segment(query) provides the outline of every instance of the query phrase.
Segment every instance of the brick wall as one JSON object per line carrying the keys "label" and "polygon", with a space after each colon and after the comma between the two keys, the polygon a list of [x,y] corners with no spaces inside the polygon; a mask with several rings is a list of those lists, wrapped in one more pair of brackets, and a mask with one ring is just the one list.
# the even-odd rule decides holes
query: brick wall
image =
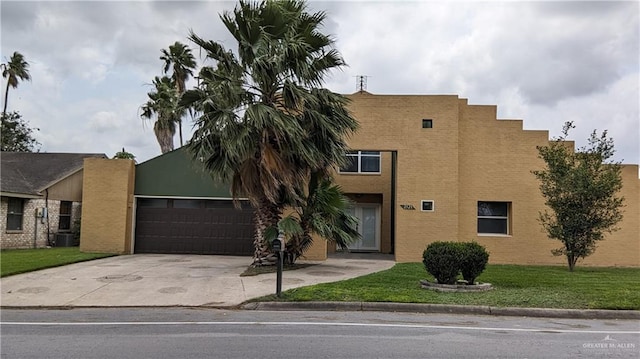
{"label": "brick wall", "polygon": [[[0,203],[0,227],[1,239],[0,243],[2,248],[33,248],[35,243],[35,247],[46,247],[49,243],[47,238],[55,236],[58,231],[59,219],[60,201],[55,200],[35,199],[24,199],[23,220],[23,229],[20,231],[6,231],[7,222],[8,198],[2,197]],[[80,217],[80,203],[73,202],[71,222]],[[48,218],[36,218],[36,210],[47,207]]]}
{"label": "brick wall", "polygon": [[301,259],[315,261],[321,261],[326,260],[327,256],[327,241],[315,235],[313,237],[313,242],[311,246],[307,250],[304,254]]}
{"label": "brick wall", "polygon": [[[538,158],[537,147],[548,144],[548,131],[525,131],[521,120],[497,120],[495,106],[468,105],[467,100],[452,96],[436,96],[372,95],[365,92],[348,96],[353,100],[349,107],[361,126],[356,135],[349,139],[350,148],[357,149],[397,151],[397,184],[395,257],[398,262],[420,261],[424,247],[434,241],[477,241],[490,251],[490,263],[549,264],[565,264],[565,258],[553,256],[550,251],[561,246],[560,242],[548,239],[537,219],[539,212],[545,208],[537,180],[531,171],[542,168],[545,164]],[[640,227],[638,166],[624,166],[622,195],[627,199],[624,218],[619,230],[607,236],[593,255],[582,264],[598,266],[640,266]],[[510,202],[510,230],[507,236],[495,236],[477,235],[477,207],[478,201]],[[374,180],[368,176],[336,176],[336,180],[347,192],[382,193],[388,186],[389,173],[385,171]],[[435,212],[420,212],[420,200],[435,200]],[[433,128],[422,129],[422,119],[433,119]],[[416,210],[403,210],[401,205],[412,205]]]}
{"label": "brick wall", "polygon": [[135,170],[133,161],[122,159],[110,159],[88,158],[84,161],[82,216],[80,249],[84,252],[93,252],[131,254],[132,236],[132,215],[134,182]]}
{"label": "brick wall", "polygon": [[[381,96],[364,93],[351,95],[350,110],[361,125],[356,135],[349,139],[350,148],[386,151],[397,150],[396,217],[395,255],[397,261],[419,261],[426,244],[438,240],[456,240],[458,236],[457,230],[458,202],[458,168],[457,164],[458,150],[458,96]],[[336,177],[338,183],[348,188],[348,192],[381,193],[390,188],[390,167],[380,175],[382,188],[375,188],[365,176],[340,176]],[[435,212],[424,212],[420,210],[422,200],[433,200],[436,208]],[[422,128],[422,119],[432,119],[434,128]]]}
{"label": "brick wall", "polygon": [[[390,152],[381,152],[381,174],[344,174],[336,173],[334,176],[344,192],[348,195],[351,200],[357,203],[379,203],[381,207],[380,252],[385,253],[392,253],[391,232],[391,159],[392,156]],[[367,147],[362,147],[358,148],[354,147],[354,149],[370,149]],[[332,244],[332,250],[336,244]]]}

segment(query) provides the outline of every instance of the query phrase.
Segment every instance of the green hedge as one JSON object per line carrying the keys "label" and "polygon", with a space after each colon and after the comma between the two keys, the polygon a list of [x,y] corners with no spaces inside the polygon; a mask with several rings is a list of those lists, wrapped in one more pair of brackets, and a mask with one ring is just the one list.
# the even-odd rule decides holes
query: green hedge
{"label": "green hedge", "polygon": [[489,255],[484,247],[474,242],[452,242],[439,241],[429,244],[423,253],[423,263],[427,272],[434,276],[439,283],[446,284],[455,284],[460,273],[468,284],[473,284],[475,280],[484,270],[488,261]]}

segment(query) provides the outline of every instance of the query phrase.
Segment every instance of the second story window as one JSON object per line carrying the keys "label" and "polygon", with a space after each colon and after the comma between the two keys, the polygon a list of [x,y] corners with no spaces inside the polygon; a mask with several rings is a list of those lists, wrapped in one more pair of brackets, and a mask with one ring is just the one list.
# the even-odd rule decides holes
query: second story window
{"label": "second story window", "polygon": [[381,156],[379,151],[350,151],[346,153],[347,163],[339,169],[341,173],[368,173],[379,174],[381,171]]}

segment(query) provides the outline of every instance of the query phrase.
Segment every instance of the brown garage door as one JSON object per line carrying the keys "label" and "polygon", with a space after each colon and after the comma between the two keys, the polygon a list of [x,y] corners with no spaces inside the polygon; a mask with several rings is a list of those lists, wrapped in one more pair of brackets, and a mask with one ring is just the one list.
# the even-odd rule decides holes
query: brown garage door
{"label": "brown garage door", "polygon": [[149,198],[138,198],[137,205],[135,240],[135,253],[166,253],[240,255],[253,255],[253,211],[247,203],[242,203],[242,209],[235,209],[231,201],[224,200],[167,199]]}

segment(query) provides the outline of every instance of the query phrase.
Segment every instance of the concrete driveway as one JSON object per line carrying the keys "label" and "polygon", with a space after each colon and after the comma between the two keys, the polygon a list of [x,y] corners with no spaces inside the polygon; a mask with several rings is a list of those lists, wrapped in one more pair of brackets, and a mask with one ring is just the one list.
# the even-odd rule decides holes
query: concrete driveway
{"label": "concrete driveway", "polygon": [[[0,279],[1,307],[109,307],[132,306],[138,307],[151,306],[197,306],[232,307],[252,298],[275,293],[276,287],[276,273],[245,277],[239,276],[251,262],[251,257],[188,255],[136,254],[112,257],[6,277]],[[309,267],[292,271],[285,271],[283,275],[283,290],[325,282],[331,282],[356,277],[390,268],[394,265],[393,256],[369,255],[338,255]]]}

